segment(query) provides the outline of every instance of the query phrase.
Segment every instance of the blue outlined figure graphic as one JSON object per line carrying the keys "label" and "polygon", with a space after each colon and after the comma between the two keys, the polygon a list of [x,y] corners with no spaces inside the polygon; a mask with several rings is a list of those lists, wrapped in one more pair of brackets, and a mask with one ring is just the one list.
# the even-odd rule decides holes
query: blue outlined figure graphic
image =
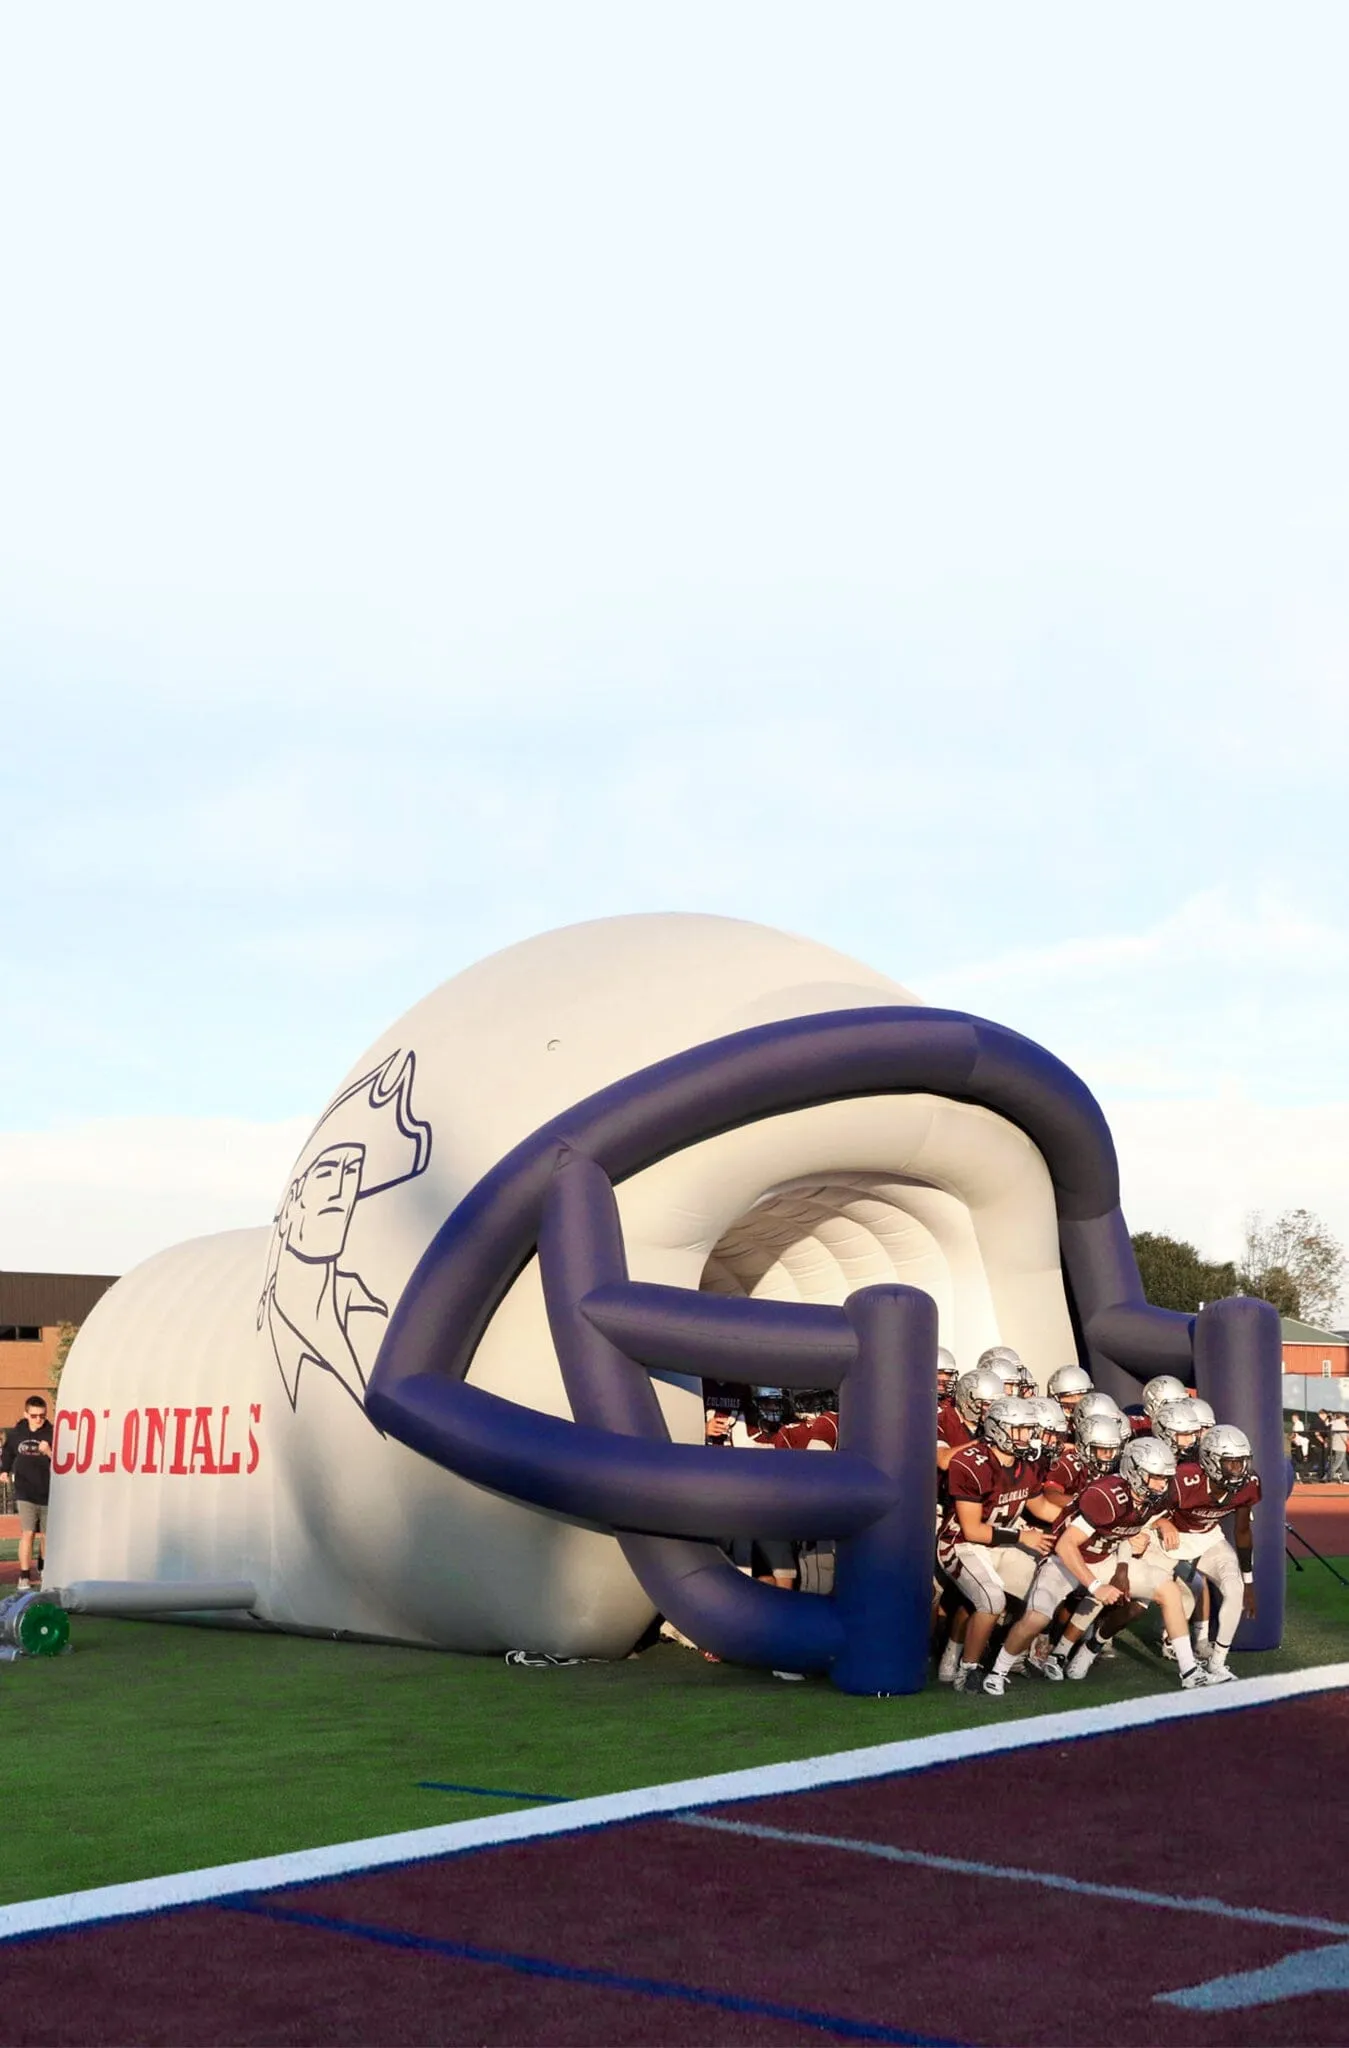
{"label": "blue outlined figure graphic", "polygon": [[291,1408],[297,1407],[302,1368],[307,1361],[337,1378],[358,1405],[363,1405],[366,1377],[353,1337],[352,1319],[365,1314],[387,1320],[388,1306],[351,1266],[342,1263],[357,1205],[425,1172],[431,1156],[431,1128],[412,1111],[415,1052],[398,1050],[343,1091],[328,1105],[302,1148],[276,1214],[257,1320],[259,1330],[266,1326]]}

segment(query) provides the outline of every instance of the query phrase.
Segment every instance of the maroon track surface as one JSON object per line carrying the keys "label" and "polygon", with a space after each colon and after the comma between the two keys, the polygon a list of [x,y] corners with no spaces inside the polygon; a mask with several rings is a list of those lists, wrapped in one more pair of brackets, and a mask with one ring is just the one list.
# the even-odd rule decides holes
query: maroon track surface
{"label": "maroon track surface", "polygon": [[[0,2033],[7,2044],[572,2043],[770,2043],[835,2038],[1029,2044],[1335,2044],[1349,2039],[1349,1994],[1325,1993],[1220,2015],[1154,2005],[1153,1995],[1327,1944],[1326,1936],[880,1861],[864,1854],[718,1833],[656,1818],[583,1834],[484,1849],[433,1862],[0,1946]],[[1349,1693],[1340,1693],[709,1810],[721,1817],[1160,1892],[1215,1897],[1234,1906],[1349,1920],[1343,1766],[1349,1753]]]}
{"label": "maroon track surface", "polygon": [[[1349,1487],[1316,1485],[1295,1487],[1287,1503],[1287,1518],[1299,1532],[1326,1555],[1336,1557],[1349,1556]],[[1292,1545],[1294,1553],[1305,1558],[1305,1554],[1295,1541]]]}

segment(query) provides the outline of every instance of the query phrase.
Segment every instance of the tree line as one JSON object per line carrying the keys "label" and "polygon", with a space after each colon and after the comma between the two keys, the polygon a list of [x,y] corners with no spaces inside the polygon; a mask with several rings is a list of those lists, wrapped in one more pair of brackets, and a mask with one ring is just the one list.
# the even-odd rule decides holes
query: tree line
{"label": "tree line", "polygon": [[1131,1236],[1147,1300],[1157,1306],[1193,1314],[1205,1303],[1243,1293],[1270,1301],[1281,1315],[1312,1324],[1328,1325],[1339,1313],[1346,1268],[1345,1251],[1320,1219],[1306,1208],[1294,1208],[1268,1219],[1257,1210],[1246,1217],[1244,1244],[1239,1260],[1216,1262],[1205,1259],[1193,1244],[1162,1233],[1143,1231]]}

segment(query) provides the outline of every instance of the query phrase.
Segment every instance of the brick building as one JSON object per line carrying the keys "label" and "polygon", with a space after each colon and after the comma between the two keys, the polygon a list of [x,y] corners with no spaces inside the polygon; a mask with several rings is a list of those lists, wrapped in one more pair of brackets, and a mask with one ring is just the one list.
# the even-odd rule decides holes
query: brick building
{"label": "brick building", "polygon": [[0,1272],[0,1429],[18,1414],[26,1394],[48,1393],[62,1324],[81,1324],[116,1276]]}

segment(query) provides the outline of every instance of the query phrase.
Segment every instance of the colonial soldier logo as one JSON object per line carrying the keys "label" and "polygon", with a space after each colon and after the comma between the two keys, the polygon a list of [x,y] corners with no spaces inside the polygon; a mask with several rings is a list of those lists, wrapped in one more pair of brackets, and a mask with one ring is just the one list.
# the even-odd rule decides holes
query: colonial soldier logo
{"label": "colonial soldier logo", "polygon": [[357,1205],[423,1173],[431,1157],[431,1130],[411,1106],[416,1054],[399,1050],[333,1099],[305,1142],[277,1211],[257,1320],[259,1331],[266,1325],[290,1404],[296,1408],[302,1367],[308,1362],[334,1375],[362,1407],[366,1381],[358,1350],[372,1359],[377,1344],[353,1342],[358,1317],[388,1318],[388,1304],[372,1292],[352,1263],[343,1263]]}

